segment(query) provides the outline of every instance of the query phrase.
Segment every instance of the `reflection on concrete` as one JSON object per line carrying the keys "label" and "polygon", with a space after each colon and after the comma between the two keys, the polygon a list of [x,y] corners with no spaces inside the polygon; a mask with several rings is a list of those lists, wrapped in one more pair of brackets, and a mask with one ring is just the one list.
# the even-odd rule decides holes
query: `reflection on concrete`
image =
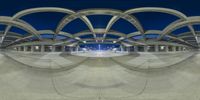
{"label": "reflection on concrete", "polygon": [[104,58],[111,57],[115,57],[120,56],[127,55],[130,53],[123,51],[124,52],[118,51],[87,51],[83,52],[85,51],[82,51],[78,52],[72,52],[72,56],[73,55],[85,57],[99,57]]}
{"label": "reflection on concrete", "polygon": [[[89,58],[78,66],[68,70],[56,72],[51,71],[35,70],[30,68],[16,60],[11,59],[3,54],[0,54],[0,96],[1,100],[68,100],[196,100],[200,99],[199,92],[200,94],[200,68],[199,66],[200,54],[197,54],[188,58],[189,56],[183,55],[187,53],[175,53],[172,55],[154,55],[153,59],[159,59],[163,62],[169,63],[168,59],[180,59],[186,57],[182,62],[175,64],[167,70],[150,70],[146,69],[146,71],[135,71],[120,65],[112,60],[114,59],[120,61],[120,59],[130,64],[134,64],[133,62],[143,61],[142,59],[148,56],[141,54],[131,55],[123,56],[115,58]],[[71,55],[66,55],[60,54],[60,61],[64,63],[62,59],[67,59],[66,63],[72,62],[81,57],[73,58],[73,56],[70,62]],[[45,57],[47,56],[35,55],[31,55],[34,56],[40,57]],[[9,54],[12,55],[18,56],[18,54]]]}

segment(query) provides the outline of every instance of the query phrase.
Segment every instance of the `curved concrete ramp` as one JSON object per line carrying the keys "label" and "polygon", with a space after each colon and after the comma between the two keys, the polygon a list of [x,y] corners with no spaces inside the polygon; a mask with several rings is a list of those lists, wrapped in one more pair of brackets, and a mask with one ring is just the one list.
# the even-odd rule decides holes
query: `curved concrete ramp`
{"label": "curved concrete ramp", "polygon": [[90,58],[85,61],[81,64],[69,70],[55,72],[51,71],[35,70],[28,67],[27,66],[7,57],[0,53],[0,100],[199,100],[200,98],[200,61],[200,54],[196,54],[196,55],[180,63],[175,64],[174,66],[166,69],[159,70],[134,71],[122,66],[115,62],[110,58]]}

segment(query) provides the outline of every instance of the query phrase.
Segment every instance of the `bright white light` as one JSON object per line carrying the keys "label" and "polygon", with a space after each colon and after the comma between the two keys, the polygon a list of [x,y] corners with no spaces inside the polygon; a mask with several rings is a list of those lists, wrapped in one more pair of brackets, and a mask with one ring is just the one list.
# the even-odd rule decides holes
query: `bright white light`
{"label": "bright white light", "polygon": [[124,38],[125,37],[120,37],[119,40],[123,40]]}
{"label": "bright white light", "polygon": [[83,43],[86,43],[86,41],[83,41]]}
{"label": "bright white light", "polygon": [[87,49],[85,48],[81,48],[84,50],[82,51],[87,51]]}
{"label": "bright white light", "polygon": [[79,37],[75,37],[75,39],[80,40],[80,38]]}
{"label": "bright white light", "polygon": [[35,46],[35,49],[38,50],[39,50],[39,46]]}
{"label": "bright white light", "polygon": [[160,49],[163,50],[165,49],[165,46],[160,46]]}
{"label": "bright white light", "polygon": [[116,41],[113,41],[113,43],[116,43]]}
{"label": "bright white light", "polygon": [[117,49],[118,48],[113,48],[113,51],[116,51]]}

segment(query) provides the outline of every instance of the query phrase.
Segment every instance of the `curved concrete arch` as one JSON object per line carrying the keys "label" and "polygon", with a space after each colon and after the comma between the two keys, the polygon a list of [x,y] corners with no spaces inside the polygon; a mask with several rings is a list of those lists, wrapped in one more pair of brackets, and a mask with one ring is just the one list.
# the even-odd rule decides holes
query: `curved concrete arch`
{"label": "curved concrete arch", "polygon": [[[126,34],[124,33],[119,32],[112,30],[107,33],[108,34],[122,37],[126,37]],[[88,30],[84,30],[86,31],[79,32],[74,34],[75,37],[78,37],[86,35],[93,34],[93,33]],[[104,34],[105,30],[106,29],[94,29],[94,32],[97,34]]]}
{"label": "curved concrete arch", "polygon": [[[6,38],[9,37],[7,38],[12,38],[16,39],[23,38],[19,36],[7,35]],[[0,35],[1,38],[3,35]]]}
{"label": "curved concrete arch", "polygon": [[[143,12],[157,12],[170,14],[178,17],[179,18],[181,19],[178,21],[183,21],[187,20],[187,16],[180,12],[179,11],[167,8],[153,7],[143,7],[141,8],[137,8],[128,10],[123,13],[126,14],[131,14]],[[106,29],[107,29],[108,32],[111,26],[112,28],[112,25],[120,18],[115,16],[109,21],[111,22],[109,22],[110,24],[108,24]],[[188,25],[189,28],[193,35],[196,36],[196,34],[193,27],[190,25]]]}
{"label": "curved concrete arch", "polygon": [[[157,34],[161,35],[162,33],[162,31],[160,30],[148,30],[143,34]],[[128,34],[127,37],[128,38],[139,35],[141,35],[141,33],[139,32],[135,32]]]}
{"label": "curved concrete arch", "polygon": [[[9,33],[7,34],[11,35],[23,37],[24,36],[18,33],[9,31]],[[0,35],[1,33],[3,37],[4,32],[5,31],[0,31]]]}
{"label": "curved concrete arch", "polygon": [[[96,39],[87,38],[85,39],[81,39],[84,41],[95,41]],[[104,40],[111,41],[117,41],[117,39],[109,38]],[[100,40],[102,40],[101,38]],[[98,39],[97,38],[97,40],[98,40]]]}
{"label": "curved concrete arch", "polygon": [[[39,34],[46,34],[44,33],[48,34],[52,34],[55,35],[55,32],[52,30],[39,30],[39,32],[38,30]],[[75,37],[71,34],[66,32],[62,32],[62,31],[58,34],[61,35],[71,38],[73,38]]]}
{"label": "curved concrete arch", "polygon": [[200,20],[200,17],[196,17],[193,19],[189,19],[185,21],[177,23],[171,24],[165,28],[162,32],[163,34],[158,38],[160,39],[165,35],[170,33],[171,32],[184,26],[190,25],[193,24],[199,24]]}
{"label": "curved concrete arch", "polygon": [[[76,13],[73,11],[68,9],[62,8],[48,7],[41,7],[39,8],[33,8],[24,10],[17,13],[10,19],[13,20],[17,20],[26,15],[34,13],[45,12],[56,12],[70,14]],[[5,37],[12,26],[7,26],[4,33],[4,37]],[[4,40],[3,38],[2,43]]]}
{"label": "curved concrete arch", "polygon": [[[155,34],[162,35],[162,31],[160,30],[148,30],[143,34]],[[166,37],[170,38],[170,39],[179,41],[185,43],[189,44],[190,45],[192,45],[188,43],[188,42],[183,40],[183,39],[172,36],[168,35],[166,35]],[[126,38],[129,38],[140,35],[142,34],[139,32],[135,32],[128,34]]]}
{"label": "curved concrete arch", "polygon": [[[191,34],[191,32],[183,32],[185,33],[181,33],[181,34],[177,36],[185,36],[186,34],[186,36]],[[198,36],[200,33],[200,31],[195,31],[196,35]]]}
{"label": "curved concrete arch", "polygon": [[[39,30],[38,33],[39,35],[46,34],[50,34],[55,35],[55,32],[51,30]],[[11,45],[19,41],[29,38],[33,37],[33,35],[28,36],[19,38],[10,44],[8,45]],[[69,33],[63,32],[61,32],[58,34],[63,35],[70,38],[74,38],[74,36]]]}
{"label": "curved concrete arch", "polygon": [[[139,24],[137,19],[136,18],[129,15],[123,16],[123,12],[118,10],[108,9],[85,9],[87,10],[82,10],[78,12],[75,14],[73,14],[69,16],[67,16],[64,18],[63,19],[59,24],[56,30],[56,34],[57,33],[63,29],[65,25],[66,26],[69,23],[75,19],[80,17],[81,16],[96,15],[108,15],[115,16],[119,16],[119,17],[129,21],[132,24],[140,31],[142,32],[144,31],[141,25]],[[90,32],[95,32],[93,31],[92,31]]]}
{"label": "curved concrete arch", "polygon": [[194,36],[190,35],[188,36],[183,36],[177,37],[181,39],[192,38],[196,38]]}
{"label": "curved concrete arch", "polygon": [[33,34],[35,36],[40,39],[40,36],[38,35],[38,31],[32,27],[26,24],[11,20],[13,18],[9,17],[1,16],[0,19],[0,23],[3,24],[4,24],[17,27],[26,31],[29,33]]}

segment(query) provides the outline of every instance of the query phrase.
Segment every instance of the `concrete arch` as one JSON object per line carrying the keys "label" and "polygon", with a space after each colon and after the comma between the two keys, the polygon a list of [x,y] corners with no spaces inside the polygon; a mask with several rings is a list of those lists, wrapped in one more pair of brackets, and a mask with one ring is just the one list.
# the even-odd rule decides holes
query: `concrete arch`
{"label": "concrete arch", "polygon": [[[64,18],[63,19],[58,26],[56,30],[56,33],[60,33],[58,32],[61,31],[64,27],[65,26],[70,22],[77,18],[81,17],[81,16],[96,15],[108,15],[115,16],[119,16],[119,18],[123,18],[123,19],[127,20],[136,27],[139,31],[144,32],[143,28],[142,27],[138,22],[138,21],[135,17],[128,15],[124,16],[123,12],[118,10],[108,9],[85,9],[87,10],[82,10],[76,13],[69,16],[67,16]],[[94,33],[94,30],[90,31]]]}
{"label": "concrete arch", "polygon": [[199,24],[200,20],[200,17],[197,17],[193,18],[191,17],[189,18],[185,21],[180,22],[171,24],[166,27],[162,32],[163,34],[158,38],[160,39],[165,35],[166,35],[175,30],[184,26],[185,26],[193,24]]}
{"label": "concrete arch", "polygon": [[[38,33],[39,35],[46,34],[50,34],[55,35],[55,32],[51,30],[39,30]],[[15,41],[8,45],[11,45],[19,41],[29,38],[33,37],[33,35],[30,35],[30,36],[18,38],[17,41]],[[74,38],[74,36],[69,33],[63,32],[58,33],[61,35],[63,35],[70,38]]]}
{"label": "concrete arch", "polygon": [[1,16],[0,19],[0,23],[3,24],[17,27],[18,28],[22,29],[28,32],[29,33],[30,33],[40,39],[41,39],[39,35],[38,36],[38,31],[32,27],[26,24],[11,20],[13,18],[9,17]]}
{"label": "concrete arch", "polygon": [[[43,12],[56,12],[70,14],[76,13],[73,11],[68,9],[62,8],[48,7],[41,7],[39,8],[33,8],[24,10],[17,13],[11,18],[11,20],[15,20],[20,21],[17,19],[19,19],[24,16],[29,14]],[[4,37],[5,37],[12,26],[8,25],[10,26],[7,26],[4,33]],[[4,40],[3,38],[2,43]]]}
{"label": "concrete arch", "polygon": [[[124,12],[125,16],[127,14],[131,14],[143,12],[157,12],[170,14],[178,17],[179,18],[181,19],[178,21],[183,21],[187,20],[187,16],[180,12],[179,11],[167,8],[153,7],[143,7],[141,8],[137,8],[128,10]],[[110,31],[109,30],[112,26],[119,18],[120,17],[114,16],[110,21],[106,28],[106,31]],[[192,26],[190,25],[188,25],[189,28],[193,35],[196,36],[196,34]]]}
{"label": "concrete arch", "polygon": [[[122,37],[126,37],[126,34],[124,33],[119,32],[112,30],[107,33],[108,34]],[[74,34],[75,37],[78,37],[86,35],[93,34],[93,33],[88,30],[84,30],[86,31],[79,32]],[[94,29],[94,31],[97,35],[97,33],[100,34],[104,34],[105,30],[106,29],[96,28],[98,29]]]}
{"label": "concrete arch", "polygon": [[[181,38],[176,37],[168,35],[165,36],[169,38],[170,38],[170,39],[179,41],[187,44],[191,45],[191,44]],[[162,35],[162,31],[160,30],[148,30],[143,34],[155,34]],[[128,34],[126,38],[130,38],[138,35],[142,35],[141,34],[140,32],[135,32]]]}

